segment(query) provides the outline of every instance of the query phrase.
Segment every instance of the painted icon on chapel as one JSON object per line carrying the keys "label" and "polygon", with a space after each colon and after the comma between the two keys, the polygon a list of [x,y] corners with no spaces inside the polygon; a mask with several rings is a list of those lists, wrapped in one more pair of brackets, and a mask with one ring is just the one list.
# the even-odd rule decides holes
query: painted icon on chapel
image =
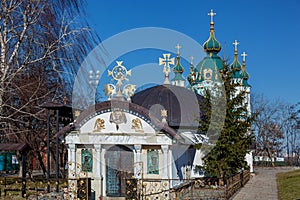
{"label": "painted icon on chapel", "polygon": [[92,172],[93,163],[92,150],[87,149],[83,149],[81,152],[82,171],[87,172]]}
{"label": "painted icon on chapel", "polygon": [[141,120],[138,118],[136,118],[132,120],[132,125],[131,129],[134,129],[136,133],[137,132],[144,132]]}
{"label": "painted icon on chapel", "polygon": [[104,119],[101,118],[97,118],[94,125],[94,129],[93,132],[101,132],[101,130],[105,129],[105,123]]}
{"label": "painted icon on chapel", "polygon": [[159,174],[159,155],[158,150],[154,149],[149,149],[151,150],[147,150],[147,173],[150,174]]}
{"label": "painted icon on chapel", "polygon": [[123,111],[119,110],[117,110],[113,111],[110,115],[110,123],[114,123],[116,124],[116,128],[117,130],[119,129],[119,125],[123,123],[127,124],[125,123],[127,123],[127,119],[125,113]]}

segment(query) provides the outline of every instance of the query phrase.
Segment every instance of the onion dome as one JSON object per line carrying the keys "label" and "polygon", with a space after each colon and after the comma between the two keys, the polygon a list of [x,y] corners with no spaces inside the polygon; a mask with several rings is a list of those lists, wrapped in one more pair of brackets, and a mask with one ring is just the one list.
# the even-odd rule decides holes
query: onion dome
{"label": "onion dome", "polygon": [[216,54],[221,51],[221,45],[219,41],[215,38],[214,31],[214,27],[213,16],[217,14],[212,11],[214,10],[211,10],[211,12],[207,14],[210,16],[211,16],[210,29],[210,35],[208,39],[203,45],[204,50],[208,53],[214,53]]}
{"label": "onion dome", "polygon": [[180,55],[177,55],[176,59],[176,63],[174,67],[173,68],[174,73],[178,73],[182,74],[184,72],[184,68],[180,62]]}
{"label": "onion dome", "polygon": [[234,49],[234,58],[233,62],[230,66],[230,68],[232,72],[232,78],[241,78],[240,75],[241,65],[238,60],[238,52],[237,45],[239,44],[236,39],[233,44],[234,44],[235,48]]}
{"label": "onion dome", "polygon": [[248,80],[250,77],[249,73],[246,70],[246,57],[247,55],[244,51],[242,55],[243,56],[243,60],[242,67],[241,66],[242,72],[241,70],[240,76],[242,79],[242,85],[248,87],[252,87],[248,84]]}
{"label": "onion dome", "polygon": [[194,93],[194,92],[185,88],[172,85],[160,85],[158,86],[152,87],[139,92],[135,94],[131,97],[132,102],[145,108],[149,110],[150,115],[158,119],[161,119],[161,111],[166,109],[167,113],[166,120],[169,126],[175,129],[186,127],[198,127],[199,125],[198,120],[200,116],[200,107],[199,109],[200,102],[203,102],[203,97]]}
{"label": "onion dome", "polygon": [[175,85],[179,86],[184,87],[185,80],[182,76],[183,71],[184,73],[184,68],[181,63],[180,60],[180,53],[179,49],[182,47],[178,44],[176,47],[178,50],[176,58],[176,63],[174,67],[173,66],[173,71],[175,75],[175,76],[171,81],[173,85]]}
{"label": "onion dome", "polygon": [[[214,27],[213,16],[217,14],[213,12],[213,10],[212,9],[210,13],[207,14],[211,17],[210,26],[210,35],[209,39],[205,42],[203,46],[208,55],[197,65],[197,69],[201,75],[201,77],[203,74],[203,70],[206,68],[210,68],[211,70],[215,70],[216,67],[218,70],[222,70],[224,65],[223,61],[222,60],[217,54],[221,49],[221,45],[219,41],[217,41],[214,35]],[[202,81],[205,79],[202,76],[201,79],[200,81]]]}

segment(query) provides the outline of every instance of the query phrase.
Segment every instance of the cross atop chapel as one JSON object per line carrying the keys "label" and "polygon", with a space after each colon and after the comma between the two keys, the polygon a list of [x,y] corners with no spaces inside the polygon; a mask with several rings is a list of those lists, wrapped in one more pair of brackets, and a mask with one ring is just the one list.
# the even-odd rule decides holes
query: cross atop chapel
{"label": "cross atop chapel", "polygon": [[213,17],[217,14],[215,13],[214,13],[212,9],[211,10],[208,14],[211,18],[211,23],[215,23],[213,21]]}

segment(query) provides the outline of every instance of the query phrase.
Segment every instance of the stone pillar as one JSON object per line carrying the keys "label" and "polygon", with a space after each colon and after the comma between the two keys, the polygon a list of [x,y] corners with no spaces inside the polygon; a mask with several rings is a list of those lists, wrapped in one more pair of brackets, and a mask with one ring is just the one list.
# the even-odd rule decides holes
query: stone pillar
{"label": "stone pillar", "polygon": [[169,169],[168,164],[168,154],[169,146],[167,145],[162,145],[161,147],[163,154],[163,166],[164,164],[163,171],[163,177],[164,179],[168,179],[169,178],[168,173],[169,170],[167,169]]}
{"label": "stone pillar", "polygon": [[96,144],[94,145],[95,151],[95,173],[94,173],[96,178],[101,178],[101,160],[102,162],[101,157],[101,144]]}
{"label": "stone pillar", "polygon": [[106,150],[103,146],[102,148],[101,155],[101,160],[102,168],[101,166],[102,174],[102,178],[101,180],[102,182],[101,187],[102,185],[101,189],[101,192],[102,196],[106,196],[106,191],[105,193],[106,189],[106,162],[105,158]]}
{"label": "stone pillar", "polygon": [[[69,144],[68,147],[69,147],[68,149],[69,165],[68,164],[69,177],[76,178],[74,177],[73,177],[76,173],[76,146],[75,144]],[[75,173],[74,175],[72,174]]]}
{"label": "stone pillar", "polygon": [[77,179],[76,170],[76,145],[74,144],[68,144],[68,160],[69,158],[68,167],[68,193],[70,199],[77,199],[77,182],[76,177]]}
{"label": "stone pillar", "polygon": [[102,165],[101,160],[102,162],[101,155],[102,148],[101,144],[94,144],[95,153],[94,158],[94,162],[93,162],[95,167],[93,167],[94,173],[94,179],[92,182],[92,188],[95,192],[95,196],[97,200],[99,196],[100,198],[102,194],[102,190],[101,190],[103,186],[102,183]]}
{"label": "stone pillar", "polygon": [[135,148],[134,154],[135,152],[134,160],[135,158],[134,163],[134,174],[135,178],[139,178],[139,180],[142,176],[142,170],[141,157],[141,153],[142,145],[134,145],[134,150]]}

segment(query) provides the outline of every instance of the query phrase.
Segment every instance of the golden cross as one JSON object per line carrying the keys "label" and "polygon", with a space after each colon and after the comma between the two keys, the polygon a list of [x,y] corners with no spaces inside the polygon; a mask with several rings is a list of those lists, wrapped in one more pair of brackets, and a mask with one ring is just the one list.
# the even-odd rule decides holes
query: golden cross
{"label": "golden cross", "polygon": [[164,67],[169,67],[169,65],[174,65],[174,58],[170,58],[171,54],[163,54],[163,58],[159,58],[159,65],[164,65]]}
{"label": "golden cross", "polygon": [[234,47],[234,50],[237,51],[237,47],[239,43],[236,39],[233,43]]}
{"label": "golden cross", "polygon": [[170,69],[170,64],[174,65],[174,57],[172,58],[170,58],[171,54],[170,53],[168,54],[163,54],[163,58],[159,58],[159,65],[164,65],[163,72],[165,75],[165,79],[164,84],[169,84],[169,74],[171,70]]}
{"label": "golden cross", "polygon": [[209,12],[208,14],[211,18],[211,23],[213,23],[213,18],[216,14],[216,12],[215,14],[211,8],[210,14]]}
{"label": "golden cross", "polygon": [[244,51],[241,55],[243,58],[243,62],[246,62],[246,57],[247,55]]}
{"label": "golden cross", "polygon": [[182,48],[182,45],[181,47],[178,43],[176,47],[174,47],[178,50],[177,51],[178,56],[180,53],[180,48]]}

